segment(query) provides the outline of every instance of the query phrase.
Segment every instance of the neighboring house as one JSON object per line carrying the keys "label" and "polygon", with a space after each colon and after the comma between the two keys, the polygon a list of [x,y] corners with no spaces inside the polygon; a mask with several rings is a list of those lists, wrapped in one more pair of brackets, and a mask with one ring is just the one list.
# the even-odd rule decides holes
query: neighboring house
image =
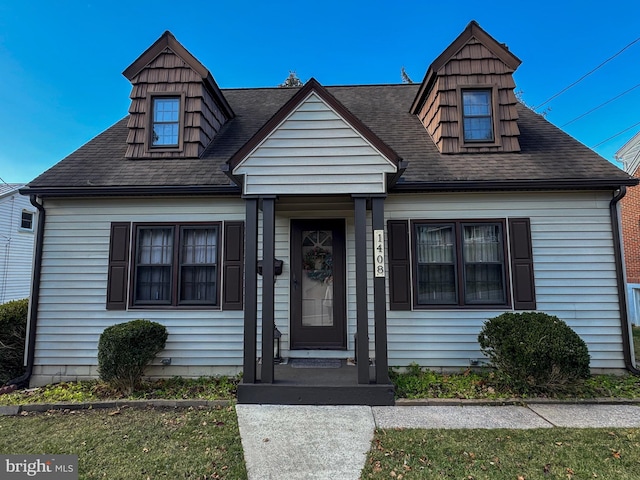
{"label": "neighboring house", "polygon": [[[429,67],[422,84],[326,86],[313,79],[298,88],[219,89],[210,72],[167,31],[123,72],[132,84],[130,114],[27,185],[23,192],[37,197],[47,215],[35,270],[40,287],[31,318],[29,364],[32,384],[97,376],[97,341],[106,326],[142,317],[167,326],[169,342],[148,371],[157,376],[196,376],[243,371],[239,402],[393,403],[387,367],[417,364],[434,369],[459,370],[485,362],[476,339],[485,320],[507,311],[540,310],[563,318],[588,344],[593,369],[615,372],[631,367],[616,204],[623,191],[639,182],[516,101],[512,75],[521,61],[473,22]],[[282,381],[273,367],[274,323],[281,335],[283,358],[357,358],[357,380],[346,386],[313,385],[304,387]]]}
{"label": "neighboring house", "polygon": [[[627,293],[630,321],[636,325],[640,325],[640,189],[634,188],[629,190],[621,202],[621,215],[627,288]],[[623,170],[636,178],[640,178],[640,131],[615,153],[615,158],[623,163]]]}
{"label": "neighboring house", "polygon": [[30,293],[34,247],[34,232],[36,213],[36,208],[31,204],[28,196],[20,195],[19,190],[24,184],[0,184],[0,304],[15,300],[29,297]]}

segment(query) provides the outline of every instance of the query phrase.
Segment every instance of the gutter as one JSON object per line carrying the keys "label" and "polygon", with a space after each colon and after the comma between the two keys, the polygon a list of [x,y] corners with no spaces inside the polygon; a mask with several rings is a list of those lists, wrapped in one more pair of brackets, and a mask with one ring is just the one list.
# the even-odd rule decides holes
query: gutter
{"label": "gutter", "polygon": [[640,370],[633,366],[633,358],[632,339],[628,317],[626,293],[622,249],[621,245],[622,239],[620,229],[618,207],[618,203],[626,194],[626,187],[621,185],[610,202],[610,211],[613,239],[614,252],[616,268],[621,325],[621,329],[623,341],[623,351],[625,366],[629,372],[635,375],[640,375]]}
{"label": "gutter", "polygon": [[43,204],[38,203],[35,195],[30,195],[30,203],[39,210],[35,250],[34,267],[31,291],[28,323],[27,356],[26,372],[21,376],[10,380],[5,385],[15,385],[19,388],[24,385],[28,385],[29,380],[32,374],[35,353],[36,330],[39,302],[39,294],[41,273],[45,218],[45,210]]}
{"label": "gutter", "polygon": [[400,181],[387,193],[409,193],[426,192],[471,191],[506,190],[542,190],[565,189],[577,190],[582,189],[597,189],[608,190],[612,188],[618,189],[621,185],[628,186],[634,186],[638,184],[638,179],[630,177],[628,181],[617,179],[559,179],[537,180],[490,180],[486,181],[480,180],[439,181],[423,182],[414,182]]}

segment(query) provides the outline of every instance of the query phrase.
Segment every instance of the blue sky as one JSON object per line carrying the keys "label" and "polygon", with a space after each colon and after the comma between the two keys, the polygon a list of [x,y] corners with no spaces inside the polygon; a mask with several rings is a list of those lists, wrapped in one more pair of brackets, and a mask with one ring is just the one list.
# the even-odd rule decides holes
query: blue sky
{"label": "blue sky", "polygon": [[[473,19],[497,40],[505,43],[523,62],[514,77],[527,105],[537,106],[640,37],[640,2],[628,0],[592,4],[582,1],[545,0],[512,2],[472,1],[445,2],[389,0],[301,2],[217,1],[84,1],[0,0],[0,177],[7,182],[28,182],[127,114],[130,86],[121,73],[167,29],[210,70],[221,88],[278,86],[293,69],[304,82],[313,76],[324,85],[399,83],[401,66],[416,83],[421,81],[429,65]],[[640,83],[640,40],[581,82],[540,109],[551,107],[546,118],[559,127]],[[590,148],[640,121],[640,86],[615,101],[562,128]],[[612,163],[615,152],[640,129],[639,124],[594,149]]]}

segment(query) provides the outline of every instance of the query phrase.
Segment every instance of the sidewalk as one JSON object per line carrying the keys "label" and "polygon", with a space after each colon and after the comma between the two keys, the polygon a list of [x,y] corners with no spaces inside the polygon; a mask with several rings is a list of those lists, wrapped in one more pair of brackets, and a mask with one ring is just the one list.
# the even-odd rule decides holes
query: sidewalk
{"label": "sidewalk", "polygon": [[597,427],[619,428],[630,427],[640,428],[640,405],[592,404],[565,404],[539,403],[526,406],[479,406],[471,405],[449,406],[397,406],[391,407],[335,406],[247,405],[237,405],[236,409],[249,480],[358,480],[376,428],[439,428],[456,429],[465,428],[484,429],[501,428],[516,429],[569,427],[574,428]]}

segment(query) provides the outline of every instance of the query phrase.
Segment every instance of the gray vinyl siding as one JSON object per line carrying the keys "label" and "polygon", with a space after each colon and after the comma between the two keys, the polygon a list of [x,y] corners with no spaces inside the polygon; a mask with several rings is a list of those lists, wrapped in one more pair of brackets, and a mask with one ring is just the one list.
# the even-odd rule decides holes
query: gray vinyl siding
{"label": "gray vinyl siding", "polygon": [[239,369],[242,364],[243,311],[222,311],[218,308],[203,310],[171,309],[165,310],[148,308],[123,311],[109,311],[105,309],[110,229],[111,222],[215,222],[244,220],[244,204],[242,200],[225,198],[183,199],[138,198],[127,200],[84,199],[80,200],[50,200],[45,203],[47,216],[43,254],[38,325],[35,355],[35,374],[44,377],[58,374],[63,377],[76,375],[92,376],[96,374],[98,339],[103,330],[110,325],[139,318],[156,321],[168,327],[169,336],[166,347],[154,364],[159,365],[159,358],[172,357],[171,367],[159,367],[164,375],[197,375],[213,373],[211,369],[220,366],[228,370]]}
{"label": "gray vinyl siding", "polygon": [[[564,320],[586,341],[590,351],[592,368],[624,368],[622,348],[622,336],[609,208],[611,192],[590,192],[562,193],[447,194],[419,196],[390,195],[385,206],[387,219],[484,219],[518,217],[530,217],[534,262],[537,310],[555,315]],[[413,311],[388,311],[388,342],[390,364],[398,366],[414,362],[432,368],[468,368],[471,359],[483,359],[477,340],[478,333],[487,319],[505,312],[499,309],[490,310],[455,309],[420,310],[414,307]]]}
{"label": "gray vinyl siding", "polygon": [[[16,192],[0,198],[0,304],[10,301],[29,297],[31,284],[34,241],[37,218],[36,210],[31,204],[28,197],[23,196]],[[27,211],[33,213],[33,228],[29,230],[21,228],[22,211]]]}
{"label": "gray vinyl siding", "polygon": [[[212,310],[142,310],[110,311],[105,310],[110,222],[140,222],[235,221],[244,219],[244,202],[238,198],[177,199],[139,198],[126,200],[46,201],[47,218],[43,258],[40,306],[34,372],[41,380],[96,375],[97,342],[101,332],[109,325],[137,318],[144,318],[162,323],[170,330],[167,348],[159,357],[172,357],[172,366],[163,367],[155,360],[154,374],[194,376],[240,370],[242,366],[243,312]],[[531,223],[537,305],[538,310],[556,315],[567,322],[588,344],[594,368],[623,369],[622,340],[609,209],[610,192],[543,193],[502,193],[407,195],[391,194],[385,202],[385,219],[433,219],[452,220],[527,217]],[[275,287],[275,322],[282,334],[283,356],[353,357],[356,319],[355,254],[353,201],[348,196],[306,197],[281,197],[276,204],[275,257],[284,260],[283,274],[277,277]],[[346,227],[347,351],[289,351],[290,287],[290,219],[344,218]],[[506,310],[452,309],[409,311],[388,311],[388,345],[390,366],[405,366],[413,362],[431,368],[456,369],[468,367],[471,360],[482,359],[476,338],[485,320]],[[372,262],[368,267],[369,332],[371,355],[374,347]],[[260,309],[263,282],[258,277],[258,305]],[[372,245],[369,239],[367,257],[372,259]],[[262,243],[260,220],[258,246]],[[258,327],[258,352],[260,348],[260,331]],[[367,224],[370,231],[371,220],[368,214]]]}
{"label": "gray vinyl siding", "polygon": [[245,175],[244,194],[310,194],[385,193],[385,173],[394,173],[396,167],[316,95],[312,94],[267,137],[253,152],[234,169],[234,174]]}

